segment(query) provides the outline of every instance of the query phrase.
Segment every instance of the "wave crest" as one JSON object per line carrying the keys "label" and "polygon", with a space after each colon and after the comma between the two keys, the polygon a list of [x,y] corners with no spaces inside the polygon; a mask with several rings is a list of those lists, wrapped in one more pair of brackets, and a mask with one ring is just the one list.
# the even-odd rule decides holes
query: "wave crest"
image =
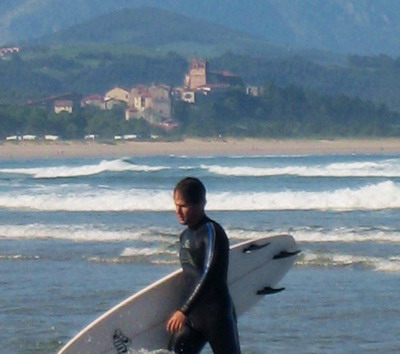
{"label": "wave crest", "polygon": [[[220,192],[208,195],[207,209],[214,211],[253,211],[276,210],[332,210],[339,211],[400,209],[400,186],[392,181],[387,181],[352,189],[348,188],[331,191],[294,191],[290,190],[275,192]],[[17,194],[0,194],[0,208],[46,211],[146,211],[174,211],[171,191],[167,190],[134,189],[126,190],[106,190],[99,188],[90,188],[81,192],[76,190],[72,191],[61,189],[59,193],[51,187],[46,193],[46,189],[42,189],[34,194],[28,192]]]}
{"label": "wave crest", "polygon": [[264,177],[286,175],[305,177],[334,177],[338,178],[353,177],[400,177],[400,159],[388,159],[386,160],[377,162],[373,161],[357,162],[344,162],[330,163],[319,165],[299,165],[279,166],[232,166],[210,165],[202,164],[201,168],[206,170],[210,173],[223,176],[242,177]]}
{"label": "wave crest", "polygon": [[358,267],[372,269],[375,271],[381,272],[400,273],[400,257],[393,257],[387,258],[377,257],[361,256],[342,254],[323,254],[308,252],[304,252],[298,259],[296,263],[297,266],[329,267]]}
{"label": "wave crest", "polygon": [[73,167],[71,166],[46,167],[24,168],[4,169],[0,169],[0,173],[9,174],[14,174],[29,175],[36,179],[68,178],[90,176],[108,172],[154,172],[169,169],[169,167],[163,166],[157,166],[141,165],[135,164],[126,159],[118,159],[114,160],[104,160],[96,164],[91,164]]}

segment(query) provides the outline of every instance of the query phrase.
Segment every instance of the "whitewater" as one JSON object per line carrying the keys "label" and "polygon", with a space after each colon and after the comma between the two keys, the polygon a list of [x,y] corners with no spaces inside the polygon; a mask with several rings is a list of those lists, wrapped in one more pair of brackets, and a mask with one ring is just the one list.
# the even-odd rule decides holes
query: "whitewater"
{"label": "whitewater", "polygon": [[109,159],[88,158],[0,161],[0,299],[1,353],[54,353],[79,330],[108,308],[178,267],[177,240],[182,228],[176,221],[172,196],[173,187],[184,176],[196,176],[203,180],[208,190],[206,209],[209,215],[224,226],[232,244],[254,238],[288,233],[294,236],[302,251],[296,266],[281,283],[287,289],[282,294],[267,297],[253,310],[238,320],[243,353],[356,353],[399,352],[398,335],[400,268],[400,155],[340,155],[197,157],[179,156],[129,157]]}

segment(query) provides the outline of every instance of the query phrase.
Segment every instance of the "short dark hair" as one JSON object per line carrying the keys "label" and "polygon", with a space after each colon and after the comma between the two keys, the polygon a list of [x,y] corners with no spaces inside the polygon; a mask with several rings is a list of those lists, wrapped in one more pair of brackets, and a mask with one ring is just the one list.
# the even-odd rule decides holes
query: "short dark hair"
{"label": "short dark hair", "polygon": [[191,205],[195,205],[202,202],[205,202],[206,198],[206,190],[204,185],[198,178],[192,177],[187,177],[178,182],[174,190],[174,197],[177,192],[181,195],[185,202]]}

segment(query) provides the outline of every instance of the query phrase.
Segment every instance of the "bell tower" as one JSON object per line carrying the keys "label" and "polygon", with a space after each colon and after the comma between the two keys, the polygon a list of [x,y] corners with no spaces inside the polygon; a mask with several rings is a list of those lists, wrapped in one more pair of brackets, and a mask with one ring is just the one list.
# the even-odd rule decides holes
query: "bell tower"
{"label": "bell tower", "polygon": [[185,77],[185,87],[191,90],[194,90],[199,87],[207,84],[207,79],[208,65],[206,61],[202,59],[192,59],[189,70],[189,74]]}

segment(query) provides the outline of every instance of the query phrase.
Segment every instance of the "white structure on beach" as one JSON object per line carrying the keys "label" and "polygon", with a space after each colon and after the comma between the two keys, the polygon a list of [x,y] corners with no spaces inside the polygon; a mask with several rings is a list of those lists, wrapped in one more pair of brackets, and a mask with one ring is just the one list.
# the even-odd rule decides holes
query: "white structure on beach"
{"label": "white structure on beach", "polygon": [[54,141],[59,140],[59,136],[53,135],[45,135],[44,138],[45,140],[50,141]]}
{"label": "white structure on beach", "polygon": [[99,137],[98,136],[97,134],[87,134],[89,135],[85,135],[84,139],[87,140],[95,140]]}
{"label": "white structure on beach", "polygon": [[6,141],[16,141],[21,140],[21,137],[17,135],[12,135],[14,136],[10,136],[6,137]]}
{"label": "white structure on beach", "polygon": [[27,141],[32,141],[37,140],[37,136],[35,135],[23,135],[22,138],[22,140]]}

